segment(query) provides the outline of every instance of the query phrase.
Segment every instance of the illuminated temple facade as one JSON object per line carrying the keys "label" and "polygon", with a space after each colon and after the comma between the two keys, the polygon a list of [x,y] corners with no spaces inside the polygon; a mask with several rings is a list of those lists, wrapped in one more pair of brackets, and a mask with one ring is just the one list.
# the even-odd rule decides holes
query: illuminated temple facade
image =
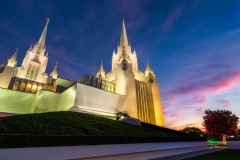
{"label": "illuminated temple facade", "polygon": [[164,124],[159,87],[156,77],[148,62],[144,73],[138,70],[138,64],[136,51],[132,51],[131,46],[129,45],[124,21],[123,20],[119,45],[112,55],[112,67],[110,72],[106,74],[101,61],[99,69],[95,76],[87,75],[75,82],[62,78],[58,77],[57,64],[56,64],[49,76],[45,72],[48,61],[48,54],[46,51],[45,43],[49,18],[39,40],[33,47],[31,46],[27,52],[21,66],[17,67],[17,50],[13,55],[6,63],[0,66],[0,112],[16,114],[20,114],[37,113],[55,111],[71,111],[92,113],[112,116],[119,112],[127,113],[132,117],[139,119],[140,121],[149,123],[160,126],[164,126]]}

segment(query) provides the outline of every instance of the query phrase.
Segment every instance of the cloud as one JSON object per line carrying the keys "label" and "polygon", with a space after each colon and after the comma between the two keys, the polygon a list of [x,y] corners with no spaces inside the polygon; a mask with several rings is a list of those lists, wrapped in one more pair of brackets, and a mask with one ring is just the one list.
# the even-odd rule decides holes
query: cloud
{"label": "cloud", "polygon": [[[169,123],[165,125],[172,128],[174,127],[178,128],[182,128],[176,126],[180,126],[186,121],[182,120],[186,118],[196,120],[201,120],[204,113],[205,108],[210,105],[211,106],[215,106],[219,107],[228,108],[232,106],[231,101],[224,99],[216,99],[214,104],[209,102],[210,97],[215,96],[221,93],[226,90],[229,90],[230,88],[239,87],[240,85],[240,70],[224,72],[202,78],[196,78],[200,76],[199,75],[194,78],[189,80],[189,82],[176,84],[170,88],[173,88],[164,93],[164,97],[163,102],[163,107],[165,119],[168,121],[172,119],[180,123]],[[177,112],[178,116],[171,116],[173,111]],[[181,115],[185,115],[185,117],[180,116]]]}
{"label": "cloud", "polygon": [[184,7],[184,5],[181,5],[179,6],[173,10],[169,16],[167,17],[166,18],[162,24],[161,22],[160,28],[161,26],[161,30],[166,31],[170,30],[170,28],[171,30],[174,24],[178,19],[181,15]]}
{"label": "cloud", "polygon": [[205,79],[199,80],[193,80],[189,83],[182,85],[175,86],[177,87],[171,91],[169,91],[173,94],[194,93],[192,92],[204,92],[209,91],[213,92],[214,91],[215,93],[229,88],[235,85],[240,85],[240,80],[239,82],[240,76],[240,70],[236,70],[238,71],[227,72],[229,73],[226,72],[214,75]]}
{"label": "cloud", "polygon": [[168,116],[173,117],[175,117],[179,115],[177,114],[171,114]]}
{"label": "cloud", "polygon": [[217,104],[218,104],[222,107],[227,108],[231,107],[231,104],[229,100],[218,100]]}

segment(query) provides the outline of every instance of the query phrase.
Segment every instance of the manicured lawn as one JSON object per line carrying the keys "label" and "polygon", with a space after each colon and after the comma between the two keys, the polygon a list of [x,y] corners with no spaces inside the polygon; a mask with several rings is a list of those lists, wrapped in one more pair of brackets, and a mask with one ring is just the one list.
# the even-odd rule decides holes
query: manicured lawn
{"label": "manicured lawn", "polygon": [[100,136],[134,136],[154,136],[167,137],[172,136],[176,137],[176,135],[169,133],[164,133],[164,132],[145,127],[141,127],[132,125],[122,122],[114,120],[108,118],[95,115],[81,113],[71,112],[50,112],[46,113],[22,115],[0,118],[0,134],[42,134],[65,135],[77,135]]}
{"label": "manicured lawn", "polygon": [[163,142],[199,141],[205,141],[205,139],[199,137],[195,137],[181,132],[153,125],[146,123],[142,123],[143,126],[137,126],[114,120],[113,117],[109,117],[96,115],[82,113],[62,111],[63,112],[50,112],[46,113],[22,115],[0,118],[0,148],[10,148],[33,147],[62,146],[89,145],[112,144],[146,143]]}
{"label": "manicured lawn", "polygon": [[185,160],[240,160],[240,150],[235,150],[227,149],[229,150],[225,150],[216,152],[203,155],[190,158],[184,159]]}

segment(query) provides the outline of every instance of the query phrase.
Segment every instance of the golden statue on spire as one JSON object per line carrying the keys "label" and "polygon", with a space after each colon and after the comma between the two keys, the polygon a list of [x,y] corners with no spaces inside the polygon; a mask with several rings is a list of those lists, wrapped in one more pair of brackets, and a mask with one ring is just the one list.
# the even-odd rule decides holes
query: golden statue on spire
{"label": "golden statue on spire", "polygon": [[50,20],[50,18],[46,18],[46,24],[48,24]]}

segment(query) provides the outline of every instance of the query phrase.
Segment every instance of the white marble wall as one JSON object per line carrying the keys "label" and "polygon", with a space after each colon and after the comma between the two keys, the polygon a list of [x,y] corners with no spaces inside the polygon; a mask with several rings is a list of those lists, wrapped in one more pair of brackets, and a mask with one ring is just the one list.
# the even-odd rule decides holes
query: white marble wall
{"label": "white marble wall", "polygon": [[126,111],[127,98],[125,96],[106,91],[100,89],[77,83],[76,96],[74,106],[74,110],[77,111],[91,112],[92,113],[108,115],[116,115],[114,114],[120,111],[122,112]]}

